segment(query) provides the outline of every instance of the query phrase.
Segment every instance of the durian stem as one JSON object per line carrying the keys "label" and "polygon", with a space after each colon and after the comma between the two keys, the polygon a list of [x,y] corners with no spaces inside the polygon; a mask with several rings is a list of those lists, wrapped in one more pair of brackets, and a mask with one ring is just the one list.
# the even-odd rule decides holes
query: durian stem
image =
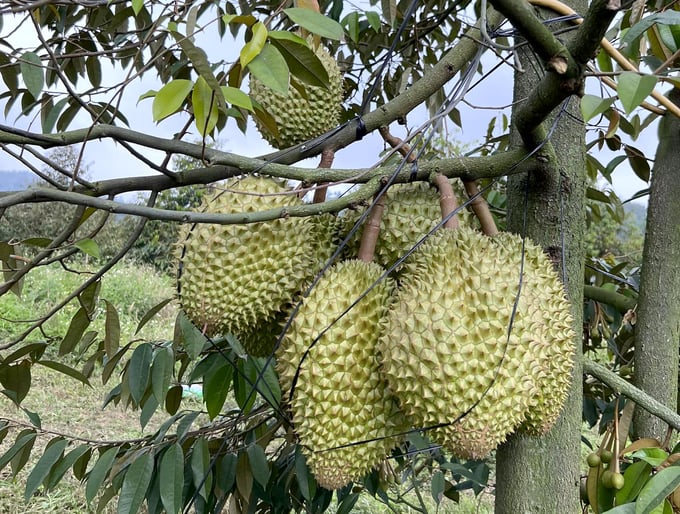
{"label": "durian stem", "polygon": [[[331,169],[333,162],[335,153],[333,149],[324,149],[321,155],[321,159],[318,167],[325,169]],[[314,194],[313,201],[314,204],[323,203],[326,199],[327,191],[328,187],[327,184],[319,183],[321,184],[317,184]]]}
{"label": "durian stem", "polygon": [[[439,190],[440,198],[440,205],[443,219],[447,217],[459,207],[451,184],[448,178],[441,174],[435,176],[434,181]],[[456,215],[452,215],[444,224],[444,228],[453,229],[457,229],[459,225],[458,220]]]}
{"label": "durian stem", "polygon": [[408,163],[413,163],[416,159],[415,153],[411,151],[411,147],[401,139],[391,134],[388,126],[383,126],[379,128],[379,132],[385,141],[387,143],[394,149],[395,149],[405,158]]}
{"label": "durian stem", "polygon": [[380,229],[381,220],[385,205],[384,199],[385,195],[383,194],[375,201],[368,217],[364,225],[360,245],[357,256],[359,260],[366,262],[372,262],[374,255]]}
{"label": "durian stem", "polygon": [[476,181],[464,181],[464,185],[466,192],[471,200],[470,205],[480,222],[481,228],[484,234],[488,236],[493,236],[497,234],[498,230],[490,210],[488,204],[480,192],[478,185]]}

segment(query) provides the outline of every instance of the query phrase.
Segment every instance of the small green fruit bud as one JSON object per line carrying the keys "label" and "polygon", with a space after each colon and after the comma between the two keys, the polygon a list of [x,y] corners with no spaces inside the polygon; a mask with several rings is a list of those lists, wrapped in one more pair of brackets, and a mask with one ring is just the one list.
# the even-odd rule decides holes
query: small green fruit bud
{"label": "small green fruit bud", "polygon": [[606,464],[611,462],[614,456],[612,452],[609,450],[602,450],[600,454],[601,461]]}
{"label": "small green fruit bud", "polygon": [[600,465],[601,463],[601,459],[599,455],[597,453],[593,452],[594,453],[590,453],[587,457],[587,463],[589,467],[596,467]]}

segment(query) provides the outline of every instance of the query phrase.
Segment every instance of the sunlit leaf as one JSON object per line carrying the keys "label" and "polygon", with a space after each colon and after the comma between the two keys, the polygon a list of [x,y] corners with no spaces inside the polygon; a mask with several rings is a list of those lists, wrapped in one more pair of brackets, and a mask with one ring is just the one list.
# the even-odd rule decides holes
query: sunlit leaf
{"label": "sunlit leaf", "polygon": [[585,94],[581,99],[581,110],[584,120],[587,121],[604,112],[615,102],[616,98],[603,98],[593,95]]}
{"label": "sunlit leaf", "polygon": [[192,104],[195,120],[195,126],[199,133],[204,137],[212,132],[217,123],[219,113],[218,110],[217,100],[212,90],[202,76],[199,76],[194,86],[192,93]]}
{"label": "sunlit leaf", "polygon": [[253,107],[252,101],[248,95],[239,89],[234,87],[228,86],[223,86],[222,89],[225,98],[227,102],[235,106],[243,108],[247,110],[252,111]]}
{"label": "sunlit leaf", "polygon": [[299,7],[293,7],[282,10],[292,21],[308,31],[325,38],[336,40],[341,40],[344,35],[344,31],[341,25],[336,21],[312,10]]}
{"label": "sunlit leaf", "polygon": [[304,82],[312,86],[327,88],[330,87],[328,72],[312,49],[305,45],[301,45],[287,40],[276,40],[271,44],[274,44],[284,58],[291,73]]}
{"label": "sunlit leaf", "polygon": [[244,68],[250,64],[261,52],[265,45],[267,37],[268,31],[265,25],[261,22],[257,22],[251,27],[252,33],[251,38],[240,51],[240,63],[242,68]]}
{"label": "sunlit leaf", "polygon": [[95,258],[99,258],[101,255],[100,251],[99,246],[93,239],[86,238],[78,241],[74,242],[74,246],[81,250],[82,252]]}
{"label": "sunlit leaf", "polygon": [[152,106],[152,115],[154,121],[159,121],[173,114],[179,110],[187,98],[193,87],[193,81],[185,79],[176,79],[164,85],[158,92],[154,98]]}
{"label": "sunlit leaf", "polygon": [[635,514],[648,514],[664,502],[665,498],[675,490],[680,484],[680,466],[671,466],[660,471],[649,480],[644,487],[637,498],[636,504]]}
{"label": "sunlit leaf", "polygon": [[651,75],[642,75],[635,72],[627,71],[621,73],[618,79],[617,88],[618,95],[626,113],[630,113],[644,101],[654,89],[657,80],[655,76]]}
{"label": "sunlit leaf", "polygon": [[72,352],[75,347],[79,342],[90,323],[90,320],[86,310],[81,307],[73,317],[66,334],[61,343],[59,349],[59,355],[64,355]]}
{"label": "sunlit leaf", "polygon": [[616,492],[616,501],[617,505],[633,502],[647,482],[651,477],[652,466],[646,462],[642,461],[637,461],[628,466],[624,473],[624,485],[620,490]]}
{"label": "sunlit leaf", "polygon": [[249,63],[248,68],[251,74],[266,86],[273,90],[287,95],[289,84],[289,69],[284,58],[276,47],[271,44],[267,44],[262,49],[258,56]]}

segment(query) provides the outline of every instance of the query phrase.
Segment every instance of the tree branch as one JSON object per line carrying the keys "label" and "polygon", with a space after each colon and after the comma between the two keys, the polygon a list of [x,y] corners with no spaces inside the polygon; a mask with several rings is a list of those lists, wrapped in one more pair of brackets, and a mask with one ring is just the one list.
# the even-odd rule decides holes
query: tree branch
{"label": "tree branch", "polygon": [[596,378],[617,392],[620,393],[634,401],[638,406],[661,419],[677,430],[680,430],[680,415],[662,404],[653,398],[605,367],[588,359],[584,359],[583,364],[583,368],[584,372]]}
{"label": "tree branch", "polygon": [[584,297],[602,303],[612,306],[620,312],[624,313],[633,308],[637,305],[637,300],[619,293],[601,287],[586,285],[584,287]]}

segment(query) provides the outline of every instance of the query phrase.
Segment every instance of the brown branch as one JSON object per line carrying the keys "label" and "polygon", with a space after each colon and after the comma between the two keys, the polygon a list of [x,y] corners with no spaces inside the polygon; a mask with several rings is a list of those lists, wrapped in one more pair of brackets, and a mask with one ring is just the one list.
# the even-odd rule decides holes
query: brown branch
{"label": "brown branch", "polygon": [[469,204],[480,222],[481,228],[484,234],[488,236],[493,236],[497,234],[498,230],[490,210],[487,202],[481,194],[476,181],[464,181],[464,187],[470,199]]}
{"label": "brown branch", "polygon": [[364,224],[360,246],[358,253],[358,259],[367,262],[372,262],[374,257],[375,250],[380,230],[381,220],[385,206],[385,194],[380,194],[373,204],[369,215]]}
{"label": "brown branch", "polygon": [[[439,174],[435,176],[434,181],[439,190],[440,200],[440,205],[443,219],[447,217],[458,208],[458,205],[453,188],[448,178],[443,175]],[[444,228],[451,229],[458,229],[459,224],[457,215],[452,215],[444,224]]]}

